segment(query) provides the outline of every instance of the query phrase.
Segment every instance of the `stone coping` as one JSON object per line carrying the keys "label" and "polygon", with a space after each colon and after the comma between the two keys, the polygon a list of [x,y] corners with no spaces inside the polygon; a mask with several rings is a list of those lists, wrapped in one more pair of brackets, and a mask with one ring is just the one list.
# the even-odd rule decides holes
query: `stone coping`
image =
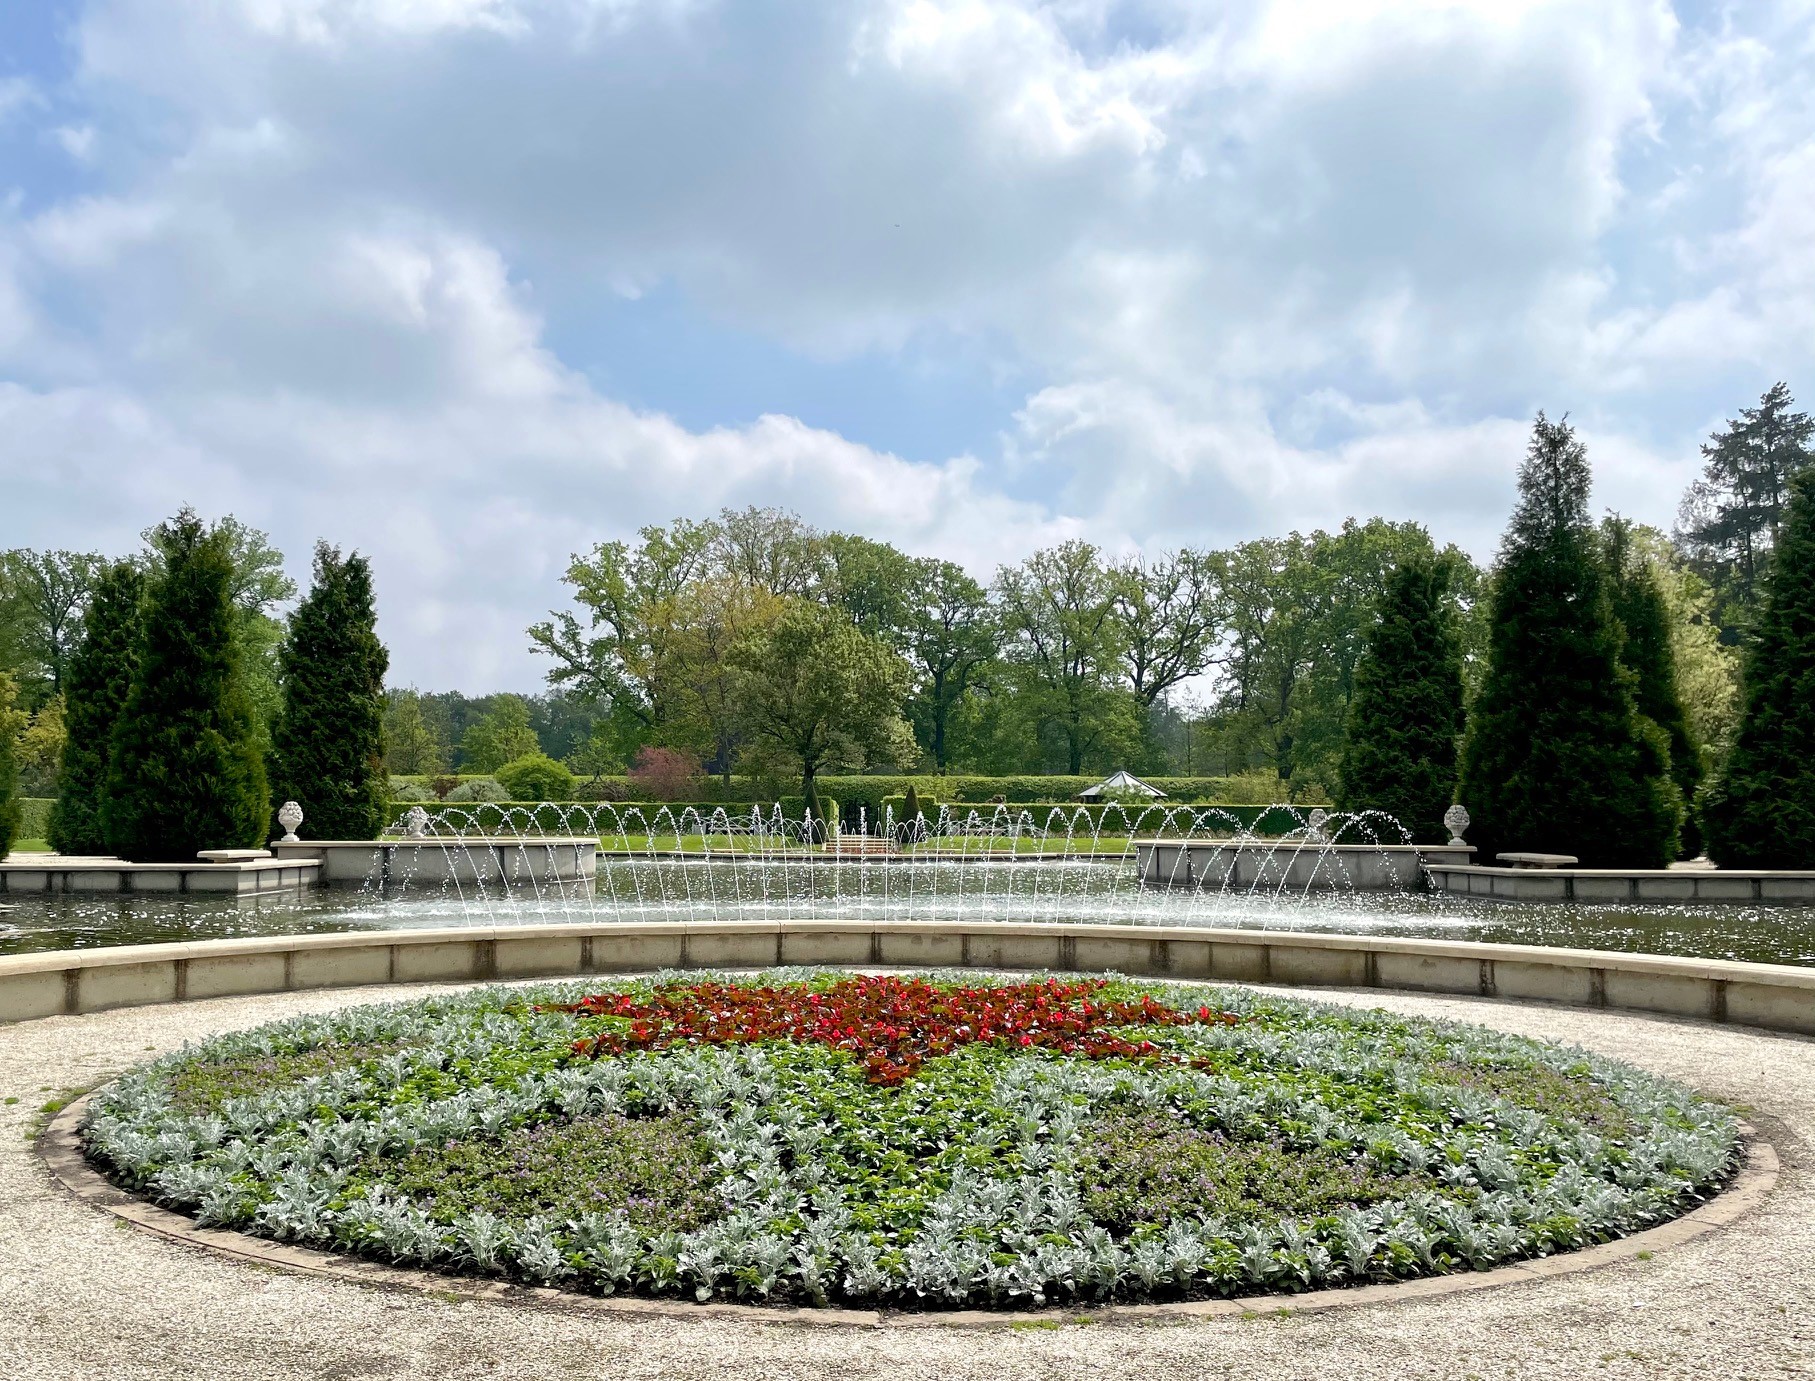
{"label": "stone coping", "polygon": [[[1756,878],[1802,880],[1815,880],[1815,870],[1727,869],[1713,866],[1681,867],[1658,869],[1601,869],[1570,867],[1523,868],[1512,866],[1437,863],[1432,865],[1433,869],[1465,875],[1500,877],[1518,876],[1523,881],[1530,873],[1539,872],[1549,877],[1568,876],[1591,878],[1631,878],[1680,880],[1687,879],[1749,879]],[[1501,855],[1502,858],[1523,857],[1544,857],[1539,855]],[[1440,851],[1439,846],[1425,846],[1434,851]]]}
{"label": "stone coping", "polygon": [[756,968],[778,965],[957,967],[1121,973],[1158,978],[1492,996],[1690,1017],[1815,1036],[1815,967],[1527,946],[1315,932],[1011,922],[806,920],[488,925],[440,929],[378,930],[96,948],[0,956],[0,1022],[206,997],[389,984],[587,976],[674,968]]}
{"label": "stone coping", "polygon": [[330,849],[366,849],[408,847],[435,848],[524,848],[597,846],[599,836],[446,836],[426,835],[419,837],[400,835],[388,835],[375,839],[353,840],[328,840],[300,839],[294,842],[274,840],[269,849],[280,856],[307,855],[311,850]]}
{"label": "stone coping", "polygon": [[269,857],[219,861],[201,858],[178,862],[133,862],[113,856],[67,856],[55,853],[27,854],[13,853],[0,860],[0,872],[58,872],[203,873],[224,875],[309,867],[315,860]]}
{"label": "stone coping", "polygon": [[1492,1269],[1301,1293],[1140,1304],[1072,1302],[1064,1306],[1006,1310],[867,1310],[596,1296],[579,1292],[388,1265],[361,1257],[290,1245],[233,1231],[199,1227],[194,1220],[126,1192],[104,1177],[83,1156],[77,1134],[92,1093],[77,1099],[52,1118],[35,1143],[53,1178],[82,1202],[157,1236],[255,1265],[357,1284],[477,1300],[532,1302],[615,1316],[723,1317],[798,1325],[843,1327],[1012,1328],[1018,1323],[1073,1319],[1083,1315],[1102,1321],[1172,1320],[1322,1311],[1445,1296],[1589,1271],[1663,1251],[1731,1226],[1764,1203],[1777,1185],[1781,1163],[1775,1147],[1742,1122],[1744,1159],[1733,1180],[1716,1196],[1690,1212],[1643,1232],[1570,1252],[1509,1263]]}

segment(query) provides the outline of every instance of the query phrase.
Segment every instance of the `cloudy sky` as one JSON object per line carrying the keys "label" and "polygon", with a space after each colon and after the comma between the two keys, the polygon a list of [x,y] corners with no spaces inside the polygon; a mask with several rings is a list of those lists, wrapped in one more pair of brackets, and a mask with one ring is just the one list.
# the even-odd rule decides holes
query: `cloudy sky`
{"label": "cloudy sky", "polygon": [[1815,402],[1815,0],[1670,5],[1653,0],[904,0],[0,0],[0,544],[129,550],[139,530],[186,502],[269,529],[300,577],[317,536],[373,557],[395,680],[475,691],[540,684],[521,629],[555,602],[568,553],[651,522],[759,502],[965,563],[978,573],[1074,534],[1119,550],[1215,544],[1381,512],[1491,555],[1533,411],[1570,412],[1590,440],[1599,503],[1668,526],[1705,432],[1780,377]]}

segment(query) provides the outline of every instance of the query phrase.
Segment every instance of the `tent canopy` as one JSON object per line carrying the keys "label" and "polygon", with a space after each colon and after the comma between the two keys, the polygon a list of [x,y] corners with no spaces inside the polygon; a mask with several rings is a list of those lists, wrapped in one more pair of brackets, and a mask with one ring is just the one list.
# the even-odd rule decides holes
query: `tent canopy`
{"label": "tent canopy", "polygon": [[1078,793],[1078,800],[1096,800],[1108,795],[1132,792],[1152,798],[1165,798],[1165,793],[1141,781],[1127,772],[1119,770],[1101,782]]}

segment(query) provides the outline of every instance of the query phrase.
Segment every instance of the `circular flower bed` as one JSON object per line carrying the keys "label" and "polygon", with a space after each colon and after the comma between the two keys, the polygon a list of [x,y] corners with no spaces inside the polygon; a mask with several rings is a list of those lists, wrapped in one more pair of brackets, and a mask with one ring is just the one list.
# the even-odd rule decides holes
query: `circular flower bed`
{"label": "circular flower bed", "polygon": [[917,1307],[1199,1297],[1299,1290],[1474,1269],[1616,1237],[1679,1215],[1714,1192],[1738,1164],[1738,1132],[1731,1114],[1675,1085],[1583,1053],[1487,1031],[1227,991],[1107,980],[1012,982],[969,973],[911,979],[790,971],[741,980],[670,974],[613,988],[506,989],[301,1018],[215,1039],[131,1072],[98,1095],[82,1128],[87,1154],[117,1181],[210,1224],[392,1261],[604,1292]]}

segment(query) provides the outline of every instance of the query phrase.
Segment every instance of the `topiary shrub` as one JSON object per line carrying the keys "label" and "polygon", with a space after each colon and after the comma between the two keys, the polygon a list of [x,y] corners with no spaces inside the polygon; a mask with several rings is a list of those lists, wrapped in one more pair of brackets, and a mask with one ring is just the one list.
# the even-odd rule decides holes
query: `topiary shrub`
{"label": "topiary shrub", "polygon": [[496,779],[509,794],[507,798],[514,801],[564,801],[573,798],[574,778],[572,772],[558,761],[539,753],[524,756],[502,766],[496,772]]}
{"label": "topiary shrub", "polygon": [[509,800],[510,796],[501,783],[489,776],[464,781],[450,790],[443,799],[450,803],[495,802]]}
{"label": "topiary shrub", "polygon": [[1381,810],[1397,819],[1418,843],[1441,843],[1449,836],[1441,819],[1454,798],[1458,738],[1463,726],[1462,660],[1455,621],[1447,606],[1448,571],[1434,559],[1426,557],[1407,560],[1391,572],[1379,600],[1376,623],[1355,673],[1355,688],[1347,719],[1339,799],[1343,810]]}
{"label": "topiary shrub", "polygon": [[1721,866],[1795,870],[1815,868],[1815,468],[1805,469],[1792,480],[1789,511],[1775,550],[1756,633],[1745,657],[1742,719],[1721,777],[1705,793],[1703,817],[1710,857]]}
{"label": "topiary shrub", "polygon": [[388,782],[383,770],[384,678],[389,658],[375,631],[375,614],[370,565],[356,553],[345,558],[323,542],[315,548],[313,586],[292,615],[280,659],[283,702],[273,727],[271,757],[273,795],[277,800],[294,799],[304,804],[306,827],[319,839],[375,839],[383,825]]}
{"label": "topiary shrub", "polygon": [[25,714],[15,708],[16,684],[9,675],[0,671],[0,860],[5,858],[20,835],[22,808],[18,792],[17,737],[26,722]]}
{"label": "topiary shrub", "polygon": [[1471,839],[1486,862],[1505,850],[1574,854],[1589,868],[1663,868],[1676,856],[1682,813],[1681,796],[1669,775],[1667,739],[1637,711],[1631,675],[1619,662],[1624,633],[1613,615],[1603,554],[1588,515],[1590,476],[1585,449],[1565,422],[1551,423],[1540,412],[1520,478],[1520,496],[1502,548],[1490,614],[1489,654],[1485,678],[1472,710],[1463,759],[1460,799],[1474,819]]}
{"label": "topiary shrub", "polygon": [[149,585],[137,645],[133,679],[114,734],[101,816],[104,836],[110,851],[135,862],[187,862],[202,849],[263,845],[269,820],[267,782],[240,665],[232,600],[234,568],[228,530],[206,528],[188,508],[153,533],[163,557],[162,574]]}
{"label": "topiary shrub", "polygon": [[100,816],[112,743],[132,683],[145,582],[143,571],[130,562],[118,562],[100,576],[83,619],[83,640],[72,657],[65,685],[67,737],[59,767],[56,806],[52,809],[47,838],[52,848],[66,855],[99,855],[108,851]]}

